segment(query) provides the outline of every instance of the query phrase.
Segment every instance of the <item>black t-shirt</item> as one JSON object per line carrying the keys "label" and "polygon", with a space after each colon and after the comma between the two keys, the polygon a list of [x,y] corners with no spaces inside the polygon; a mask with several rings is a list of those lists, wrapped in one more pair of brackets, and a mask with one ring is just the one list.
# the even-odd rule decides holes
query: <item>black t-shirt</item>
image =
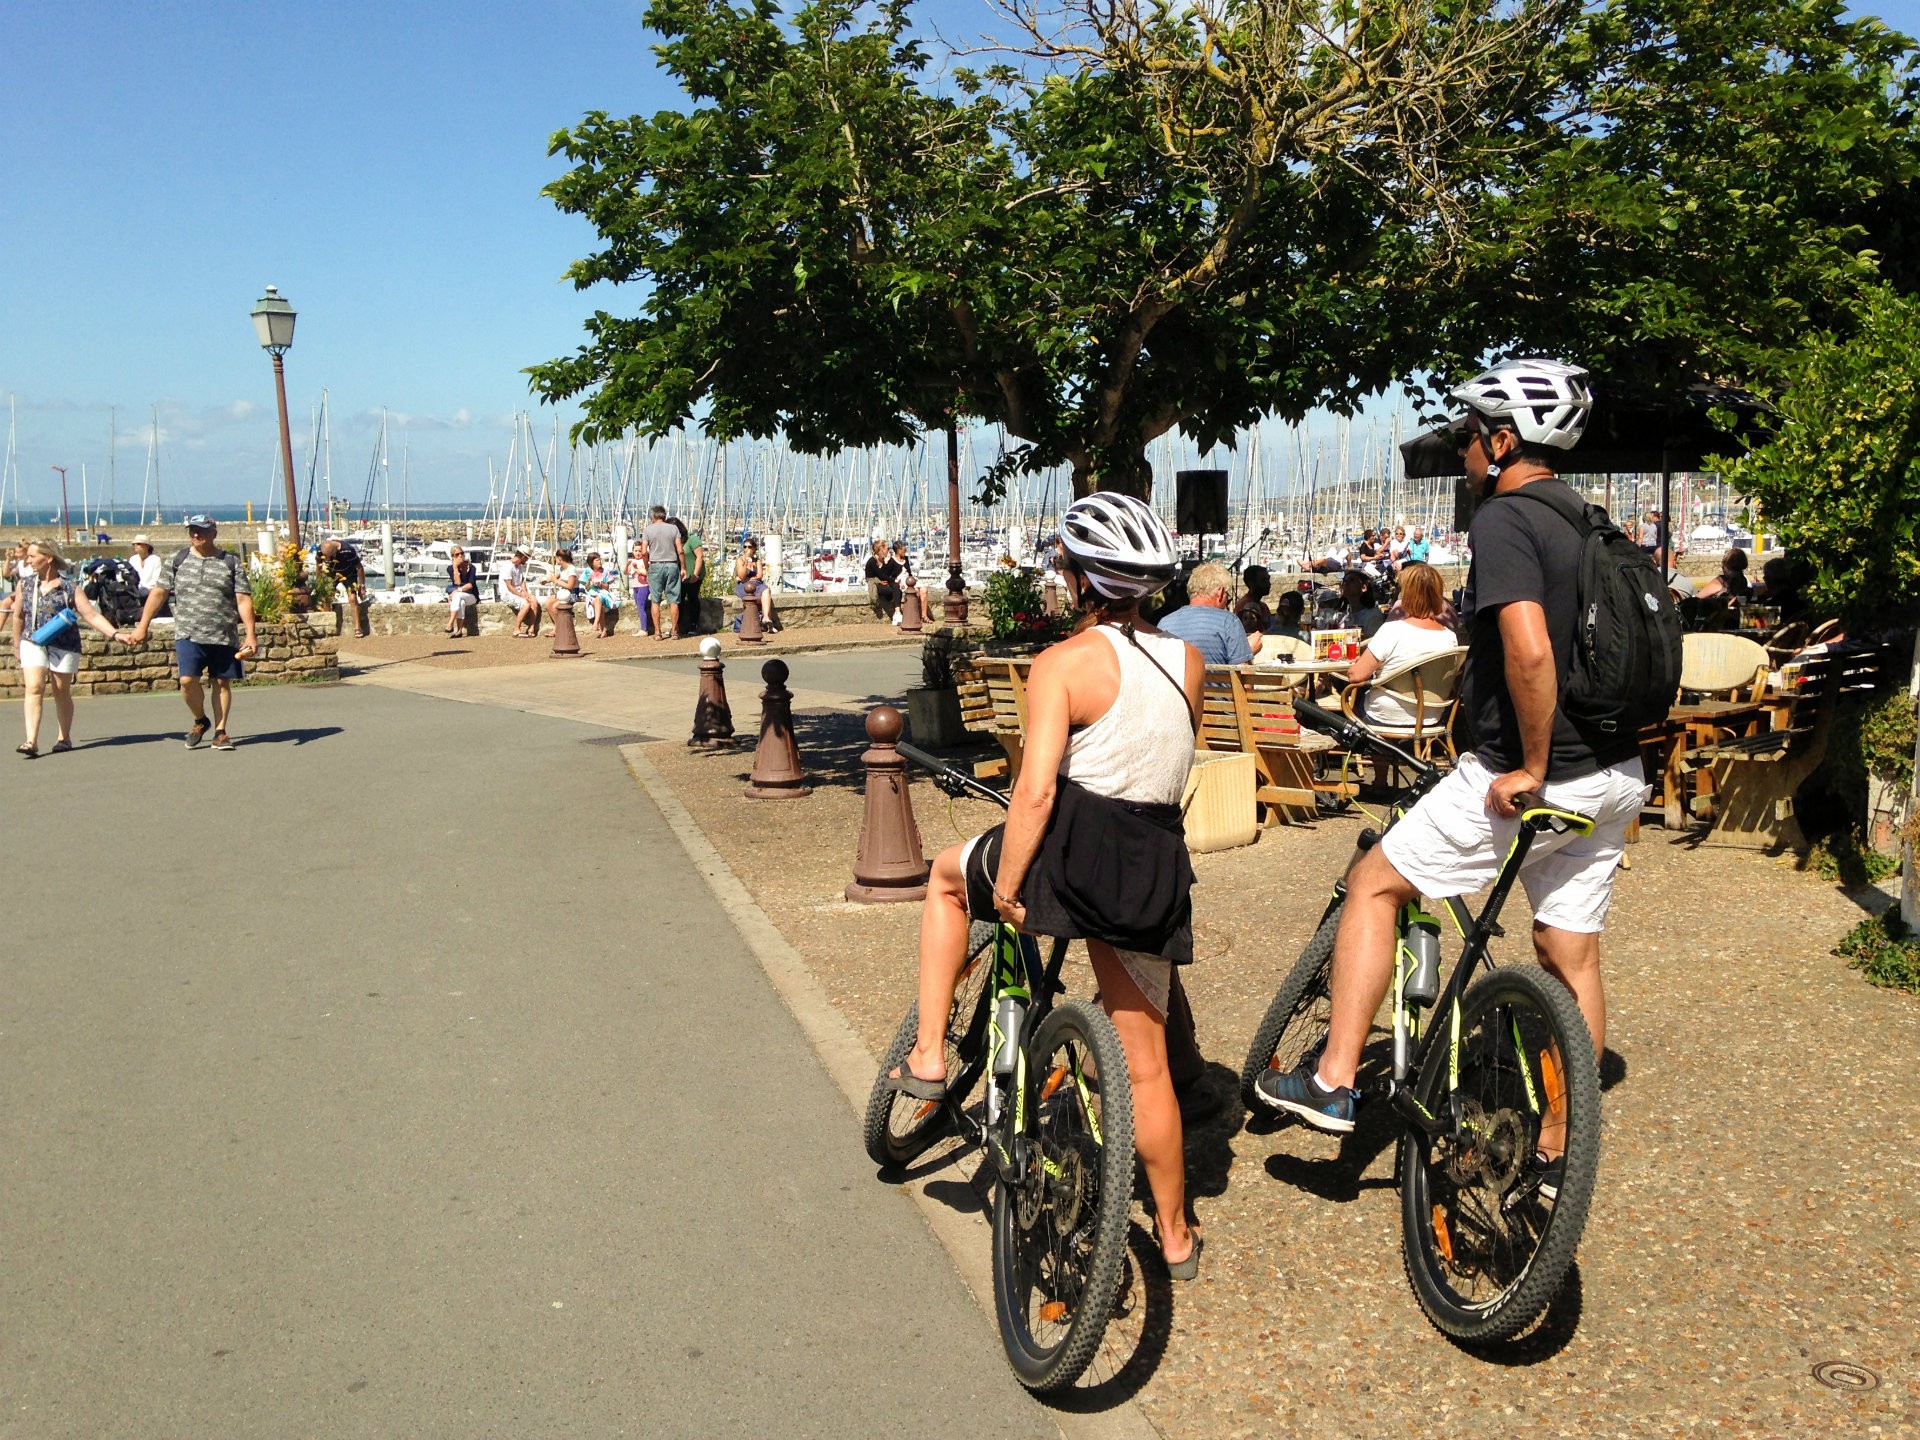
{"label": "black t-shirt", "polygon": [[880,581],[889,585],[897,582],[902,568],[899,563],[889,558],[884,561],[871,557],[866,561],[865,574],[867,579]]}
{"label": "black t-shirt", "polygon": [[344,546],[331,557],[322,557],[328,571],[341,583],[356,585],[363,583],[364,572],[361,560],[354,548]]}
{"label": "black t-shirt", "polygon": [[[1472,518],[1469,537],[1472,557],[1463,599],[1463,621],[1468,647],[1462,678],[1460,720],[1462,748],[1469,748],[1496,775],[1519,768],[1524,760],[1523,739],[1506,679],[1504,645],[1497,620],[1501,605],[1529,600],[1542,605],[1555,661],[1557,685],[1566,686],[1575,649],[1578,587],[1584,546],[1572,523],[1546,505],[1511,493],[1482,502]],[[1608,737],[1599,751],[1556,709],[1547,780],[1563,780],[1587,774],[1638,753],[1636,737]],[[1554,486],[1570,497],[1574,493],[1557,477],[1529,483]]]}

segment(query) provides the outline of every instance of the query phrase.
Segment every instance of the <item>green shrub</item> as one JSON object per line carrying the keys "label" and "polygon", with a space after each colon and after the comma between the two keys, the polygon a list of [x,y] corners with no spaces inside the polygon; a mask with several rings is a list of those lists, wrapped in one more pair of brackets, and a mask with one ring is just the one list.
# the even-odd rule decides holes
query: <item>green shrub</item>
{"label": "green shrub", "polygon": [[1814,869],[1822,878],[1837,882],[1849,890],[1868,886],[1899,872],[1901,864],[1899,857],[1880,853],[1865,845],[1858,831],[1842,831],[1826,837],[1813,845],[1801,867]]}
{"label": "green shrub", "polygon": [[256,621],[262,624],[273,624],[284,620],[287,613],[287,598],[278,573],[274,570],[263,568],[252,571],[250,584]]}
{"label": "green shrub", "polygon": [[1891,907],[1879,916],[1864,920],[1843,938],[1832,953],[1848,960],[1850,968],[1859,970],[1872,985],[1920,994],[1920,945],[1901,920],[1896,907]]}

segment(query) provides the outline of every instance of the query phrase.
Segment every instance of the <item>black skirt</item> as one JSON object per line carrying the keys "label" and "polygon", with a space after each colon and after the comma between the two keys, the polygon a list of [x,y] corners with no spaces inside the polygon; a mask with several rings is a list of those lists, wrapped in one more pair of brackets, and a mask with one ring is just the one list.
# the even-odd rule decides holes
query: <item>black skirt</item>
{"label": "black skirt", "polygon": [[[1063,780],[1047,829],[1019,896],[1027,908],[1026,929],[1038,935],[1102,940],[1116,948],[1148,953],[1181,965],[1192,962],[1191,893],[1194,875],[1185,843],[1182,814],[1179,806],[1142,804],[1099,796],[1069,780]],[[971,849],[966,875],[969,914],[990,920],[998,916],[991,885],[998,872],[1004,824],[987,831]]]}

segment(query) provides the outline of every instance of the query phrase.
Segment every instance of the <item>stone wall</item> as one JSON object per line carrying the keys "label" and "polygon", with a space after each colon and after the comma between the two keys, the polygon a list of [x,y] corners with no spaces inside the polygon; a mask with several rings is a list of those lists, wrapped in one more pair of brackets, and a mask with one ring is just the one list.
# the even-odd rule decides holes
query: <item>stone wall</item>
{"label": "stone wall", "polygon": [[[74,693],[81,696],[174,691],[177,687],[172,621],[164,618],[155,621],[145,642],[129,649],[83,627],[81,667],[74,680]],[[322,612],[311,615],[290,617],[285,623],[257,626],[260,654],[245,663],[249,683],[276,684],[339,679],[336,621],[332,615]],[[19,698],[24,691],[15,646],[0,647],[0,698]]]}
{"label": "stone wall", "polygon": [[[833,593],[791,593],[775,596],[775,614],[788,629],[798,629],[875,623],[876,617],[863,591]],[[426,603],[376,604],[367,607],[369,631],[375,635],[433,634],[446,625],[446,604],[428,599]],[[711,632],[730,627],[741,611],[741,601],[730,596],[702,598],[702,629]],[[477,608],[481,635],[510,633],[516,612],[504,603],[482,602]],[[617,633],[634,633],[633,607],[630,601],[621,608]],[[969,599],[975,614],[982,613],[980,592],[972,592]],[[584,634],[586,622],[583,606],[575,616]],[[935,622],[945,591],[935,592]],[[336,618],[344,619],[344,607],[335,606]],[[350,625],[346,632],[350,649],[352,637]]]}

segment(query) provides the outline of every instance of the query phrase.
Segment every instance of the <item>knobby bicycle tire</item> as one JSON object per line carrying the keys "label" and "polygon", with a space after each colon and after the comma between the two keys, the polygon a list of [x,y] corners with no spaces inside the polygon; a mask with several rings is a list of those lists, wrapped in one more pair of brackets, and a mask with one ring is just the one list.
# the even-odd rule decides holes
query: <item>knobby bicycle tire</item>
{"label": "knobby bicycle tire", "polygon": [[[1591,1037],[1572,995],[1556,978],[1529,966],[1490,971],[1469,987],[1461,1002],[1459,1103],[1469,1119],[1436,1142],[1410,1130],[1400,1141],[1403,1254],[1408,1279],[1434,1327],[1459,1342],[1482,1343],[1511,1339],[1533,1323],[1560,1292],[1582,1235],[1597,1175],[1601,1122],[1598,1074]],[[1436,1014],[1430,1045],[1417,1082],[1416,1097],[1434,1116],[1449,1116],[1450,1021]],[[1539,1194],[1543,1173],[1535,1157],[1542,1121],[1565,1107],[1565,1170],[1554,1199]]]}
{"label": "knobby bicycle tire", "polygon": [[1023,1385],[1039,1394],[1066,1388],[1081,1376],[1099,1349],[1115,1301],[1126,1253],[1135,1154],[1133,1109],[1125,1052],[1106,1013],[1084,1002],[1064,1002],[1047,1015],[1028,1042],[1025,1129],[1029,1154],[1026,1177],[1019,1185],[997,1184],[993,1215],[993,1272],[996,1314],[1008,1360]]}
{"label": "knobby bicycle tire", "polygon": [[[918,999],[905,1015],[878,1068],[863,1122],[863,1143],[872,1162],[884,1168],[905,1166],[927,1150],[943,1133],[952,1114],[948,1104],[919,1100],[889,1087],[888,1076],[898,1066],[905,1063],[918,1035]],[[987,999],[994,957],[991,952],[995,926],[976,921],[969,931],[967,960],[961,972],[948,1022],[946,1051],[949,1103],[953,1107],[963,1106],[985,1069],[987,1038]]]}
{"label": "knobby bicycle tire", "polygon": [[1272,1113],[1255,1095],[1255,1082],[1269,1067],[1291,1071],[1323,1045],[1330,1021],[1329,978],[1334,941],[1343,907],[1342,901],[1326,915],[1275,995],[1256,1030],[1240,1076],[1242,1099],[1250,1115]]}

